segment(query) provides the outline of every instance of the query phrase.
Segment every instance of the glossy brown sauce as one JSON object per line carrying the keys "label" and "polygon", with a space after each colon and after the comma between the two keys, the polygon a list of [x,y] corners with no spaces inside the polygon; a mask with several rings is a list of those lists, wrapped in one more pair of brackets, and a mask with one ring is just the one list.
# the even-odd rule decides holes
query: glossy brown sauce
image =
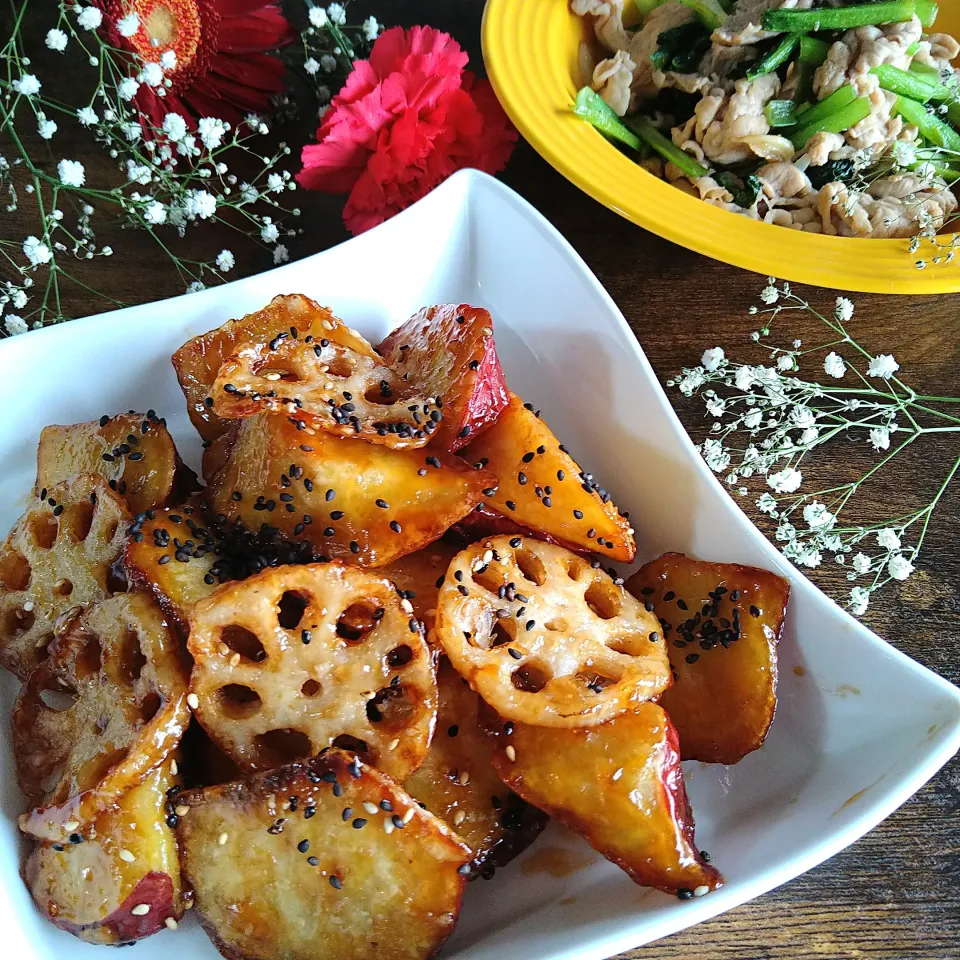
{"label": "glossy brown sauce", "polygon": [[521,871],[524,875],[543,874],[558,878],[565,878],[594,863],[593,855],[558,847],[544,847],[536,850],[521,863]]}

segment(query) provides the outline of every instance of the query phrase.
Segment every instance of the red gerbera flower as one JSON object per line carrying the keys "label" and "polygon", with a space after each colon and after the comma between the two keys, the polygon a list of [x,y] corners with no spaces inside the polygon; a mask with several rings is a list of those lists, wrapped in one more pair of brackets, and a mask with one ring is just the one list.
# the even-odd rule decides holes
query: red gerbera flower
{"label": "red gerbera flower", "polygon": [[[179,113],[192,128],[199,117],[215,117],[236,125],[246,113],[267,111],[271,96],[284,91],[284,65],[269,53],[292,39],[291,27],[274,3],[263,0],[93,0],[104,13],[103,33],[113,47],[134,52],[141,61],[159,63],[163,55],[171,50],[176,58],[174,66],[163,73],[173,84],[159,97],[156,89],[142,82],[133,102],[150,127],[159,128],[167,112]],[[136,12],[140,26],[131,37],[122,36],[117,29],[117,20]]]}
{"label": "red gerbera flower", "polygon": [[413,27],[409,32],[397,27],[383,33],[372,48],[369,61],[357,61],[342,90],[334,97],[317,133],[318,144],[303,147],[303,168],[297,178],[302,186],[331,193],[350,192],[343,214],[346,225],[355,235],[383,221],[425,195],[456,170],[471,166],[494,174],[505,166],[517,137],[488,84],[464,69],[469,57],[450,36],[430,27]]}

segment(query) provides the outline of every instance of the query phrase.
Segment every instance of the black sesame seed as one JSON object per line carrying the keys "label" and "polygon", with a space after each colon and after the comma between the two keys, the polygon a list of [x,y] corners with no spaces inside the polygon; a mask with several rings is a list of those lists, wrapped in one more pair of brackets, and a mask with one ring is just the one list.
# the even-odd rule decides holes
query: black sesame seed
{"label": "black sesame seed", "polygon": [[535,454],[531,451],[526,453],[522,457],[522,461],[525,463],[530,463],[533,459]]}
{"label": "black sesame seed", "polygon": [[379,498],[374,502],[378,508],[385,509],[389,509],[389,504],[384,500]]}
{"label": "black sesame seed", "polygon": [[751,605],[749,609],[750,615],[756,618],[760,616],[761,612],[759,608],[755,605]]}
{"label": "black sesame seed", "polygon": [[174,813],[170,813],[166,818],[166,823],[169,827],[174,828],[178,827],[179,820],[178,816]]}
{"label": "black sesame seed", "polygon": [[505,505],[512,511],[516,511],[516,505],[514,501],[506,500]]}
{"label": "black sesame seed", "polygon": [[361,551],[357,541],[351,541],[349,545],[350,550],[353,554],[357,554]]}
{"label": "black sesame seed", "polygon": [[682,598],[677,600],[677,604],[678,608],[685,611],[688,610],[688,605]]}
{"label": "black sesame seed", "polygon": [[699,654],[691,653],[686,656],[685,659],[688,664],[692,664],[696,663],[699,659]]}
{"label": "black sesame seed", "polygon": [[334,888],[338,890],[342,889],[343,884],[339,877],[335,875],[330,875],[329,880],[330,885]]}
{"label": "black sesame seed", "polygon": [[368,823],[367,819],[363,818],[355,818],[352,823],[353,829],[361,829]]}
{"label": "black sesame seed", "polygon": [[306,838],[298,843],[297,849],[301,853],[308,853],[310,846],[310,842]]}
{"label": "black sesame seed", "polygon": [[406,825],[403,820],[399,815],[395,814],[391,818],[392,823],[396,829],[404,829]]}
{"label": "black sesame seed", "polygon": [[333,500],[336,494],[334,489],[331,488],[326,490],[325,496],[325,500],[328,502]]}
{"label": "black sesame seed", "polygon": [[677,898],[684,901],[692,899],[695,896],[692,890],[685,888],[679,888],[676,893]]}
{"label": "black sesame seed", "polygon": [[663,595],[663,600],[666,602],[672,601],[676,596],[673,591],[668,591]]}
{"label": "black sesame seed", "polygon": [[513,658],[517,660],[522,659],[523,655],[520,651],[514,648],[510,647],[508,650],[509,655]]}

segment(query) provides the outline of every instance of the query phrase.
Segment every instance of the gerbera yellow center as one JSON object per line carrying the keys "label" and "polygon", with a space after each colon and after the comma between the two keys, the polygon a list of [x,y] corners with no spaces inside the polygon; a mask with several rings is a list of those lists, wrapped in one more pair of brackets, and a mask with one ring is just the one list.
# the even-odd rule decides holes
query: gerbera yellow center
{"label": "gerbera yellow center", "polygon": [[176,57],[175,68],[167,71],[168,75],[175,74],[190,65],[194,58],[201,40],[201,19],[195,0],[134,0],[133,6],[139,17],[142,27],[130,40],[140,56],[149,61],[158,62],[165,52],[172,51]]}

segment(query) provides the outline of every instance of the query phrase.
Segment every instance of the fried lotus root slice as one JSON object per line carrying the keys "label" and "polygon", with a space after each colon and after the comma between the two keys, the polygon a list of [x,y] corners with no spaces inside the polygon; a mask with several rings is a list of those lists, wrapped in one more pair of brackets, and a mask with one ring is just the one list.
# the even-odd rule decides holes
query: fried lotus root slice
{"label": "fried lotus root slice", "polygon": [[660,700],[679,732],[682,759],[727,764],[735,763],[762,745],[775,716],[778,673],[777,652],[789,596],[789,583],[772,572],[739,564],[703,562],[678,553],[668,553],[649,563],[627,581],[626,588],[643,601],[652,603],[662,625],[675,682]]}
{"label": "fried lotus root slice", "polygon": [[[118,595],[85,610],[78,610],[60,624],[52,655],[36,669],[19,693],[13,712],[13,744],[20,786],[38,807],[20,817],[20,829],[40,839],[58,843],[79,832],[157,767],[178,744],[189,721],[187,702],[187,676],[176,637],[153,600],[144,594]],[[51,706],[48,702],[52,693],[66,693],[66,703]]]}
{"label": "fried lotus root slice", "polygon": [[223,420],[213,411],[210,392],[222,363],[236,352],[240,345],[251,342],[281,342],[285,339],[313,336],[315,340],[326,338],[346,346],[359,353],[374,357],[371,346],[327,309],[301,294],[276,296],[266,307],[238,319],[230,320],[218,327],[185,343],[171,358],[184,396],[191,421],[204,440],[211,441],[228,429],[230,421]]}
{"label": "fried lotus root slice", "polygon": [[469,462],[479,464],[496,474],[500,481],[496,494],[485,501],[490,507],[521,525],[571,545],[591,550],[615,561],[632,562],[636,552],[633,531],[627,518],[621,515],[609,494],[596,483],[591,474],[584,472],[561,444],[543,419],[517,396],[511,393],[509,405],[492,427],[470,445],[462,454]]}
{"label": "fried lotus root slice", "polygon": [[543,813],[520,798],[501,781],[491,765],[494,749],[479,723],[480,699],[444,658],[438,669],[439,706],[436,732],[429,752],[422,766],[404,782],[404,788],[431,812],[444,820],[472,850],[471,876],[503,866],[529,846],[544,828],[547,818]]}
{"label": "fried lotus root slice", "polygon": [[181,795],[177,800],[189,810],[179,819],[178,834],[185,881],[192,886],[197,917],[221,953],[232,960],[316,960],[321,957],[346,960],[426,960],[435,954],[456,925],[470,852],[440,819],[425,811],[392,780],[348,754],[333,749],[317,758],[227,784]]}
{"label": "fried lotus root slice", "polygon": [[269,769],[286,761],[311,756],[332,744],[351,747],[389,774],[401,779],[419,766],[427,752],[436,719],[437,693],[432,658],[419,625],[388,580],[351,566],[333,563],[273,568],[249,579],[225,585],[192,609],[188,647],[195,660],[190,686],[199,703],[193,710],[212,739],[242,768],[248,771]]}
{"label": "fried lotus root slice", "polygon": [[495,770],[521,796],[584,837],[599,852],[626,871],[636,883],[685,896],[706,894],[723,883],[721,875],[704,861],[694,841],[694,821],[682,777],[677,734],[664,710],[658,704],[646,703],[598,726],[578,729],[555,729],[508,722],[492,728]]}
{"label": "fried lotus root slice", "polygon": [[122,586],[110,571],[122,552],[125,531],[132,517],[122,499],[110,490],[105,480],[92,476],[81,476],[46,489],[46,499],[34,503],[16,523],[0,550],[0,663],[24,682],[46,657],[57,618],[75,606],[100,602]]}
{"label": "fried lotus root slice", "polygon": [[492,318],[487,310],[465,304],[427,306],[391,333],[377,348],[387,364],[424,392],[443,401],[443,419],[433,437],[432,446],[454,453],[495,422],[507,403],[509,394],[494,342]]}
{"label": "fried lotus root slice", "polygon": [[481,697],[505,718],[547,726],[574,727],[598,724],[620,712],[661,694],[671,682],[669,666],[657,619],[607,574],[566,549],[527,538],[489,538],[464,550],[452,561],[438,598],[434,634],[455,667]]}
{"label": "fried lotus root slice", "polygon": [[37,844],[24,865],[24,878],[37,905],[50,922],[86,942],[113,945],[142,939],[169,927],[175,927],[183,914],[178,853],[174,831],[165,824],[167,791],[179,787],[179,778],[171,774],[169,761],[152,771],[142,782],[132,787],[114,806],[95,819],[90,835],[81,843]]}
{"label": "fried lotus root slice", "polygon": [[38,447],[36,491],[39,497],[43,490],[79,475],[92,474],[103,477],[112,489],[123,497],[134,514],[173,502],[195,489],[195,476],[180,460],[164,421],[151,414],[131,413],[68,426],[50,425],[42,430]]}
{"label": "fried lotus root slice", "polygon": [[333,435],[355,437],[396,448],[415,448],[425,446],[444,418],[443,408],[434,397],[428,397],[379,360],[328,339],[287,339],[278,344],[247,343],[222,364],[212,390],[215,414],[223,418],[244,418],[263,411],[286,414]]}
{"label": "fried lotus root slice", "polygon": [[319,556],[370,566],[381,566],[431,543],[471,510],[497,482],[488,471],[475,470],[458,458],[428,450],[399,450],[326,434],[299,430],[284,416],[263,414],[242,420],[225,468],[214,479],[209,492],[215,511],[255,532],[267,526],[291,538],[309,541]]}
{"label": "fried lotus root slice", "polygon": [[[187,631],[189,613],[195,603],[213,593],[218,584],[218,556],[216,550],[198,551],[195,544],[204,544],[208,538],[200,512],[194,505],[186,504],[155,512],[152,519],[145,517],[128,537],[124,551],[124,565],[129,583],[152,594],[164,612],[185,636]],[[189,547],[177,546],[177,541],[183,545],[190,543]]]}

